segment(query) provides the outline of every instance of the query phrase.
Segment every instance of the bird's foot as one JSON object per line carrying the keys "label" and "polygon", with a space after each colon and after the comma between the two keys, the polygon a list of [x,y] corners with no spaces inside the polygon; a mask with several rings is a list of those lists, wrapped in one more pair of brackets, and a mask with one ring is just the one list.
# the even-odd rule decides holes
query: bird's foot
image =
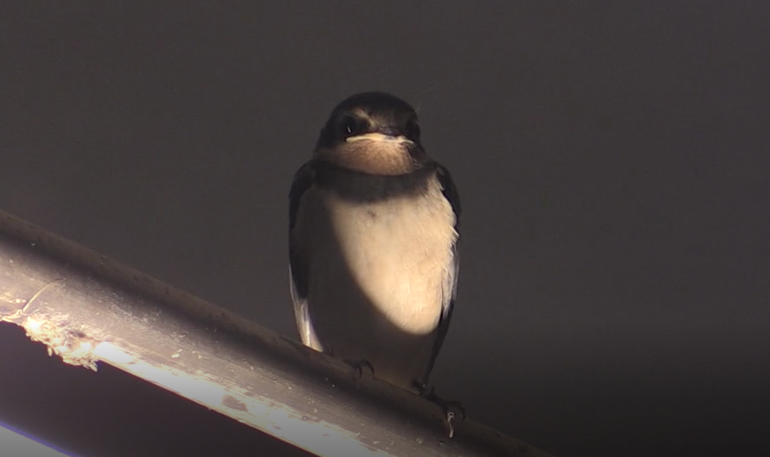
{"label": "bird's foot", "polygon": [[466,416],[465,406],[459,401],[446,400],[436,395],[434,387],[429,387],[423,384],[414,383],[420,396],[436,404],[443,410],[445,419],[448,427],[449,438],[452,438],[454,434],[454,425],[459,421],[463,421]]}
{"label": "bird's foot", "polygon": [[362,359],[344,359],[343,361],[355,369],[357,373],[359,378],[363,377],[363,372],[364,372],[363,368],[366,367],[371,375],[374,376],[374,368],[372,364],[368,360]]}

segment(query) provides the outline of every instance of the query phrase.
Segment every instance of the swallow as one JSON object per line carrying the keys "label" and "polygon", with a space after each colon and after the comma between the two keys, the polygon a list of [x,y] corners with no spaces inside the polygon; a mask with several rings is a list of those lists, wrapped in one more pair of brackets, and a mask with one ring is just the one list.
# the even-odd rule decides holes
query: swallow
{"label": "swallow", "polygon": [[347,361],[363,361],[372,368],[374,376],[415,393],[422,393],[446,335],[455,302],[458,280],[459,256],[458,248],[460,205],[458,193],[447,169],[429,157],[422,146],[417,112],[405,101],[384,92],[367,92],[351,96],[336,106],[322,129],[311,159],[296,172],[290,193],[289,242],[291,291],[298,330],[305,345]]}

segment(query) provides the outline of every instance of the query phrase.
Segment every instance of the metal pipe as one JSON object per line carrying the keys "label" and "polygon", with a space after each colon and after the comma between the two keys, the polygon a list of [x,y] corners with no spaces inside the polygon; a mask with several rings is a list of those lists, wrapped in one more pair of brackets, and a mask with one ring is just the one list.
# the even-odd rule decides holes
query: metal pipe
{"label": "metal pipe", "polygon": [[544,457],[548,454],[467,418],[456,423],[454,437],[450,439],[443,411],[436,404],[353,369],[346,364],[181,291],[4,212],[0,211],[0,320],[23,326],[31,339],[42,342],[65,362],[97,370],[97,362],[105,362],[317,455],[328,456],[513,456]]}

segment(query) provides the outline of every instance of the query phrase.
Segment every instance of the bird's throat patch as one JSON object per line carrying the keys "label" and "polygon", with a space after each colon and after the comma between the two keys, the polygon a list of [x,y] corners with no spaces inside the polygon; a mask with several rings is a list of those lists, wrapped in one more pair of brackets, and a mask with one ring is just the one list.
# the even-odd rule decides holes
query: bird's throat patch
{"label": "bird's throat patch", "polygon": [[413,143],[408,140],[396,138],[390,139],[380,134],[367,134],[350,138],[345,142],[334,147],[317,151],[318,156],[340,167],[374,175],[393,176],[407,174],[417,169],[419,165],[410,152]]}

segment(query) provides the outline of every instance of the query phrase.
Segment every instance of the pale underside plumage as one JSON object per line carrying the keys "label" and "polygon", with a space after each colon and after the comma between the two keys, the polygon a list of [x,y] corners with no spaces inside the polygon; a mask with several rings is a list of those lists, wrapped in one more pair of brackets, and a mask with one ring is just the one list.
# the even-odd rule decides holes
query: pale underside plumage
{"label": "pale underside plumage", "polygon": [[335,189],[307,182],[302,192],[293,192],[293,221],[290,235],[292,279],[292,293],[298,327],[304,344],[344,359],[369,361],[374,368],[376,376],[408,389],[426,382],[446,330],[455,296],[458,270],[456,216],[453,206],[446,197],[437,170],[426,177],[420,191],[384,198],[359,201],[341,196]]}

